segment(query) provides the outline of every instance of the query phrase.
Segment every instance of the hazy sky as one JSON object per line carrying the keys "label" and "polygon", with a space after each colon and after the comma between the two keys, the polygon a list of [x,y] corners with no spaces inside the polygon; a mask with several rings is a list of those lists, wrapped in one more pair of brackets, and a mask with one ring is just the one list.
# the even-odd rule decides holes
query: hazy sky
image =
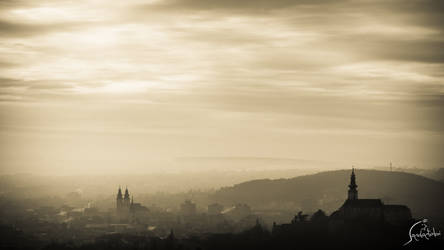
{"label": "hazy sky", "polygon": [[292,158],[326,162],[340,162],[346,168],[353,164],[387,164],[390,160],[397,164],[422,167],[444,166],[444,136],[444,0],[334,0],[330,1],[310,0],[181,0],[151,1],[131,0],[121,1],[99,0],[0,0],[0,146],[1,172],[68,173],[97,173],[107,171],[114,173],[148,172],[171,168],[194,169],[192,164],[181,165],[181,159],[205,157],[241,157]]}

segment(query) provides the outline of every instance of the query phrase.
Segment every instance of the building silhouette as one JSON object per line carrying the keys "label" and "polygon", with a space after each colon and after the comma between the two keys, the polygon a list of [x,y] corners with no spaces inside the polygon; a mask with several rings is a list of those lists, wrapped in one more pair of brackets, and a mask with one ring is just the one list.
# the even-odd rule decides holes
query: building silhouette
{"label": "building silhouette", "polygon": [[391,249],[392,246],[398,246],[405,238],[412,221],[410,209],[404,205],[386,205],[379,199],[360,199],[358,195],[358,187],[356,179],[355,171],[353,168],[348,187],[347,198],[339,209],[328,216],[322,210],[318,210],[310,218],[305,214],[300,211],[290,223],[278,225],[273,222],[272,233],[272,241],[276,249],[349,249]]}
{"label": "building silhouette", "polygon": [[218,203],[215,203],[208,205],[208,214],[211,215],[218,215],[222,214],[222,212],[224,208],[224,206]]}
{"label": "building silhouette", "polygon": [[196,206],[197,205],[190,200],[185,200],[180,206],[180,214],[184,216],[191,216],[195,215],[197,211]]}
{"label": "building silhouette", "polygon": [[120,185],[118,191],[118,192],[116,200],[116,212],[119,217],[127,215],[129,213],[131,204],[128,188],[125,189],[125,193],[123,197],[122,192]]}
{"label": "building silhouette", "polygon": [[134,203],[134,199],[129,197],[131,196],[130,195],[127,187],[125,191],[124,195],[122,195],[122,191],[120,185],[119,187],[116,199],[116,216],[119,222],[124,223],[132,222],[136,222],[138,218],[140,218],[146,216],[148,209],[140,204],[141,203]]}
{"label": "building silhouette", "polygon": [[348,197],[339,209],[331,214],[330,218],[334,223],[339,224],[347,223],[353,221],[364,221],[377,223],[401,224],[412,219],[411,212],[407,206],[403,205],[386,205],[379,199],[359,199],[354,168],[353,168],[351,173],[348,193]]}

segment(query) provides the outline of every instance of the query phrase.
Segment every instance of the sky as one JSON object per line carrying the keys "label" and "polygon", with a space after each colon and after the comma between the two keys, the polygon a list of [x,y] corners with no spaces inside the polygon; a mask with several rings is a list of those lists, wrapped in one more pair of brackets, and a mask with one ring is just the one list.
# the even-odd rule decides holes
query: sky
{"label": "sky", "polygon": [[444,2],[431,0],[313,0],[242,0],[158,0],[148,1],[134,0],[120,1],[98,0],[0,0],[0,173],[46,173],[61,174],[86,173],[144,173],[174,170],[191,171],[206,169],[205,164],[191,164],[189,158],[228,162],[232,159],[255,159],[249,168],[254,169],[259,159],[283,159],[319,163],[319,168],[382,165],[388,165],[391,160],[395,165],[426,168],[443,167],[444,61]]}

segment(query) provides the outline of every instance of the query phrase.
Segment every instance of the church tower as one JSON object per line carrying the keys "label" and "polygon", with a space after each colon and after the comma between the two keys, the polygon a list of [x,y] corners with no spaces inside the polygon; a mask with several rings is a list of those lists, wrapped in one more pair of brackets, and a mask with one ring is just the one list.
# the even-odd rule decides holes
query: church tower
{"label": "church tower", "polygon": [[123,199],[122,192],[120,186],[119,187],[118,192],[116,200],[116,207],[117,211],[121,211],[123,206]]}
{"label": "church tower", "polygon": [[130,196],[128,190],[128,188],[126,188],[123,200],[123,204],[125,208],[125,209],[129,209],[130,207]]}
{"label": "church tower", "polygon": [[355,177],[354,168],[352,168],[352,171],[350,179],[350,184],[347,186],[349,187],[348,194],[348,200],[357,200],[358,198],[358,192]]}

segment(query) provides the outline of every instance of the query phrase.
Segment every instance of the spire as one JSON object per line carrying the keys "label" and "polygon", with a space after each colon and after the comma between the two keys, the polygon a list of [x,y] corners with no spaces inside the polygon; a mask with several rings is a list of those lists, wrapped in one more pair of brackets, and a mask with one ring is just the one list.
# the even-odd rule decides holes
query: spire
{"label": "spire", "polygon": [[120,185],[119,187],[117,197],[117,199],[122,199],[122,193]]}
{"label": "spire", "polygon": [[352,171],[350,179],[350,183],[349,188],[352,189],[356,189],[357,187],[356,183],[356,179],[354,171],[354,168],[352,168]]}
{"label": "spire", "polygon": [[348,199],[350,200],[354,200],[358,199],[358,193],[357,188],[358,186],[356,184],[356,179],[354,171],[354,167],[353,166],[350,180],[350,184],[347,186],[349,187],[348,194]]}
{"label": "spire", "polygon": [[124,197],[124,199],[129,199],[130,198],[128,190],[128,189],[126,186]]}
{"label": "spire", "polygon": [[131,205],[135,204],[134,203],[133,200],[133,196],[131,196]]}

